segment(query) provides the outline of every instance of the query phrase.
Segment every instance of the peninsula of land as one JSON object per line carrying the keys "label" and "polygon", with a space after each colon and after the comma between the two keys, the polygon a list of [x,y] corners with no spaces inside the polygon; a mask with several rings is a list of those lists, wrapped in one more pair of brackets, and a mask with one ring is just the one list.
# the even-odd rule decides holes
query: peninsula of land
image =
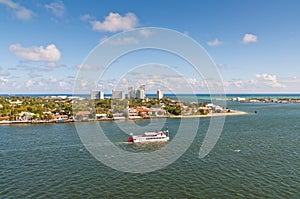
{"label": "peninsula of land", "polygon": [[168,97],[159,99],[155,98],[136,99],[115,99],[111,98],[99,99],[94,99],[70,96],[23,97],[10,96],[8,97],[0,97],[0,124],[24,124],[29,123],[33,124],[44,123],[64,123],[68,122],[120,120],[124,120],[160,118],[179,118],[202,117],[227,116],[248,114],[241,111],[233,110],[206,102],[182,102]]}

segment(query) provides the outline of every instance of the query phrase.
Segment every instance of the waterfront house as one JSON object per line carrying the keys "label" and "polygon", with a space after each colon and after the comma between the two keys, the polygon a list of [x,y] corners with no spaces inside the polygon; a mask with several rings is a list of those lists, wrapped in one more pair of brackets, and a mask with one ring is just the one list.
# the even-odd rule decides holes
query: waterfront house
{"label": "waterfront house", "polygon": [[168,115],[165,109],[164,109],[160,107],[157,108],[151,107],[149,111],[150,118],[151,117],[168,117]]}
{"label": "waterfront house", "polygon": [[18,120],[25,121],[32,120],[34,115],[36,115],[34,113],[22,111],[23,112],[19,113],[17,118],[15,119]]}
{"label": "waterfront house", "polygon": [[116,120],[125,120],[125,116],[123,112],[121,113],[114,113],[113,115],[113,119]]}
{"label": "waterfront house", "polygon": [[69,119],[68,115],[56,115],[52,118],[55,120],[65,120]]}
{"label": "waterfront house", "polygon": [[103,113],[101,114],[96,114],[95,117],[96,120],[101,120],[109,118],[107,117],[108,115]]}
{"label": "waterfront house", "polygon": [[76,114],[76,119],[82,120],[86,120],[91,118],[91,112],[89,111],[78,111]]}

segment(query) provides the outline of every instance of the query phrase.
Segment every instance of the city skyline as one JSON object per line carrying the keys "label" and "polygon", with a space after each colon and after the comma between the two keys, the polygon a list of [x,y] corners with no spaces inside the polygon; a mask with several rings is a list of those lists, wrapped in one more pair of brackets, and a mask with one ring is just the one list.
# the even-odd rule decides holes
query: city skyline
{"label": "city skyline", "polygon": [[140,85],[138,89],[136,89],[132,86],[129,86],[127,90],[127,95],[126,92],[123,90],[113,90],[109,93],[104,93],[104,91],[100,90],[92,90],[90,94],[92,100],[93,99],[103,99],[108,96],[115,99],[138,99],[143,99],[147,98],[147,95],[152,95],[156,94],[156,98],[158,99],[162,99],[163,97],[163,91],[159,89],[154,93],[147,93],[146,90],[146,85]]}
{"label": "city skyline", "polygon": [[[56,93],[72,93],[78,70],[97,72],[93,66],[83,65],[84,61],[91,51],[99,44],[117,33],[143,27],[159,27],[175,30],[191,38],[200,44],[215,63],[222,79],[226,93],[299,93],[300,73],[299,64],[300,40],[297,36],[300,32],[299,11],[300,2],[293,0],[239,1],[235,0],[227,1],[199,1],[177,2],[175,6],[173,1],[133,1],[129,2],[113,1],[90,1],[84,4],[75,4],[71,1],[38,1],[0,0],[1,33],[0,44],[0,93],[27,93],[31,94]],[[100,80],[97,88],[107,93],[114,89],[119,90],[118,85],[126,87],[133,83],[147,85],[148,93],[155,93],[158,88],[168,92],[166,85],[176,85],[176,92],[184,94],[186,81],[196,93],[209,93],[205,86],[205,80],[196,75],[188,64],[170,54],[150,50],[131,54],[120,58],[111,66]],[[183,77],[179,81],[174,75],[152,74],[154,68],[159,64],[170,67],[178,72]],[[118,47],[126,45],[135,45],[140,41],[136,38],[132,37],[116,40],[111,40],[109,44]],[[151,33],[140,29],[141,34],[146,38],[151,37]],[[135,67],[141,67],[139,72]],[[146,74],[146,68],[151,68]]]}

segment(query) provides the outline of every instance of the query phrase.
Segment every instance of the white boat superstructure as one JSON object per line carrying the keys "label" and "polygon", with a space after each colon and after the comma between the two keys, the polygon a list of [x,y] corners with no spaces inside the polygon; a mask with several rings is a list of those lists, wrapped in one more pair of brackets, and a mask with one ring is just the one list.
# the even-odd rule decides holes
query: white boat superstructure
{"label": "white boat superstructure", "polygon": [[155,142],[164,142],[169,141],[169,131],[167,130],[163,130],[165,131],[153,132],[145,132],[144,135],[133,135],[131,132],[129,139],[128,137],[128,142],[137,143]]}

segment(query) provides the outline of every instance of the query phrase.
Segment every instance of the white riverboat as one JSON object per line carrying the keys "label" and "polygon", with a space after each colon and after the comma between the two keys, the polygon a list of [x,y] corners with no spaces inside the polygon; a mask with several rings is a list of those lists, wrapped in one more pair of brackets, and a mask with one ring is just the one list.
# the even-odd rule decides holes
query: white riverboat
{"label": "white riverboat", "polygon": [[145,132],[144,135],[133,135],[132,132],[128,138],[128,142],[136,143],[140,143],[157,142],[164,142],[169,141],[169,133],[168,129],[166,130],[155,132]]}

